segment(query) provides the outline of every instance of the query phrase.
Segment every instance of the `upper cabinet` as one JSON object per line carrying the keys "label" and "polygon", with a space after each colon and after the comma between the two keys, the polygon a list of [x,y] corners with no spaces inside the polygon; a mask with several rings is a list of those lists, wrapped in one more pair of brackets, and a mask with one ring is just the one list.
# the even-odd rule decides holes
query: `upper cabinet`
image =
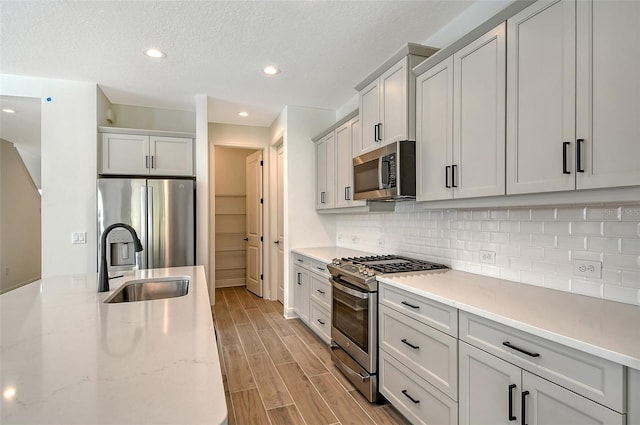
{"label": "upper cabinet", "polygon": [[505,194],[505,64],[506,60],[505,27],[504,23],[470,43],[417,77],[416,84],[416,152],[418,160],[417,173],[417,201],[480,197]]}
{"label": "upper cabinet", "polygon": [[640,73],[640,57],[637,53],[640,36],[640,2],[602,2],[563,0],[538,2],[507,20],[507,193],[514,194],[640,185],[640,127],[637,122],[640,115],[640,100],[637,77]]}
{"label": "upper cabinet", "polygon": [[356,87],[359,92],[359,102],[361,126],[361,134],[359,142],[352,153],[354,157],[399,140],[413,140],[415,136],[415,78],[411,71],[414,66],[437,51],[436,49],[409,43]]}
{"label": "upper cabinet", "polygon": [[359,139],[360,133],[360,119],[356,111],[336,124],[327,134],[314,139],[316,143],[316,209],[324,209],[365,206],[367,201],[353,201],[353,147]]}
{"label": "upper cabinet", "polygon": [[101,174],[138,175],[185,176],[194,176],[193,159],[193,139],[186,137],[173,137],[137,134],[101,133],[101,139],[102,143]]}

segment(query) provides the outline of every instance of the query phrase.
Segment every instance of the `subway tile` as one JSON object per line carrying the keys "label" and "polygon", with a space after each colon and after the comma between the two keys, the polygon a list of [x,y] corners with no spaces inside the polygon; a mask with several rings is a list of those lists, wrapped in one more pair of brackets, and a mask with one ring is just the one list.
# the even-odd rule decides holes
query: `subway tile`
{"label": "subway tile", "polygon": [[640,271],[629,271],[623,270],[621,273],[621,285],[627,287],[631,287],[640,289]]}
{"label": "subway tile", "polygon": [[527,246],[530,245],[531,241],[531,236],[530,234],[522,233],[511,233],[510,236],[510,242],[513,244],[519,244]]}
{"label": "subway tile", "polygon": [[638,236],[640,224],[633,222],[604,222],[604,235],[607,236]]}
{"label": "subway tile", "polygon": [[450,241],[450,248],[455,249],[461,250],[464,249],[465,245],[465,242],[455,238]]}
{"label": "subway tile", "polygon": [[545,274],[544,279],[544,286],[553,289],[569,292],[571,291],[571,279],[559,276]]}
{"label": "subway tile", "polygon": [[587,239],[586,237],[570,236],[557,236],[557,244],[558,248],[580,250],[586,250],[586,243]]}
{"label": "subway tile", "polygon": [[481,274],[482,274],[482,268],[480,264],[476,263],[465,263],[464,270],[465,271],[470,273]]}
{"label": "subway tile", "polygon": [[527,271],[521,271],[521,282],[540,286],[544,286],[544,274],[539,272]]}
{"label": "subway tile", "polygon": [[[458,270],[464,270],[464,268],[465,262],[458,259],[459,260],[451,260],[450,264],[449,262],[449,266],[451,269]],[[435,261],[437,260],[433,260],[431,261]]]}
{"label": "subway tile", "polygon": [[577,279],[571,279],[571,292],[574,293],[593,297],[602,298],[604,295],[604,284],[600,283]]}
{"label": "subway tile", "polygon": [[502,268],[501,267],[499,276],[502,279],[519,282],[520,280],[520,272],[519,270],[507,269]]}
{"label": "subway tile", "polygon": [[458,218],[458,214],[457,210],[447,210],[442,212],[442,219],[447,220],[457,220]]}
{"label": "subway tile", "polygon": [[640,207],[623,207],[621,208],[620,219],[623,221],[633,221],[640,222]]}
{"label": "subway tile", "polygon": [[547,274],[554,274],[556,271],[556,264],[552,262],[544,261],[532,261],[532,266],[531,270],[535,272],[540,272],[546,275]]}
{"label": "subway tile", "polygon": [[500,226],[500,222],[498,221],[482,221],[481,224],[481,230],[484,231],[495,232],[499,231]]}
{"label": "subway tile", "polygon": [[452,260],[453,260],[457,259],[458,253],[458,251],[456,250],[443,248],[442,250],[441,248],[441,255],[445,258]]}
{"label": "subway tile", "polygon": [[544,248],[544,259],[547,261],[552,261],[558,263],[565,263],[570,261],[570,251],[567,249],[558,249]]}
{"label": "subway tile", "polygon": [[506,232],[515,233],[520,231],[520,222],[518,221],[500,221],[499,228],[500,232]]}
{"label": "subway tile", "polygon": [[600,252],[607,253],[621,253],[621,239],[617,238],[590,237],[589,237],[587,239],[587,250]]}
{"label": "subway tile", "polygon": [[562,276],[569,277],[573,277],[573,267],[571,263],[569,262],[566,262],[562,263],[557,263],[556,272],[557,275]]}
{"label": "subway tile", "polygon": [[571,250],[570,253],[572,262],[574,260],[602,261],[603,261],[603,254],[596,252],[592,252],[577,250]]}
{"label": "subway tile", "polygon": [[578,221],[581,220],[585,220],[586,214],[586,208],[558,208],[556,211],[556,220],[574,220]]}
{"label": "subway tile", "polygon": [[552,235],[540,234],[533,234],[531,240],[531,244],[534,246],[545,247],[549,247],[553,248],[556,247],[556,236]]}
{"label": "subway tile", "polygon": [[488,276],[495,277],[499,277],[500,275],[500,268],[494,265],[482,264],[481,267],[481,274]]}
{"label": "subway tile", "polygon": [[478,251],[482,248],[482,244],[479,242],[475,241],[473,242],[466,242],[465,244],[465,248],[470,251]]}
{"label": "subway tile", "polygon": [[490,239],[490,233],[488,232],[483,232],[477,231],[472,233],[472,239],[473,241],[482,242],[488,242]]}
{"label": "subway tile", "polygon": [[531,269],[531,265],[532,261],[530,259],[520,258],[511,258],[510,261],[510,267],[513,269],[521,271],[530,271]]}
{"label": "subway tile", "polygon": [[498,244],[487,242],[483,242],[480,249],[490,251],[497,252],[500,247]]}
{"label": "subway tile", "polygon": [[531,220],[550,221],[554,221],[556,218],[556,209],[548,208],[536,208],[531,210]]}
{"label": "subway tile", "polygon": [[451,240],[449,239],[440,239],[438,240],[437,241],[437,245],[435,246],[442,248],[452,248],[451,245]]}
{"label": "subway tile", "polygon": [[467,241],[471,241],[472,239],[473,232],[469,231],[458,231],[457,238],[460,240]]}
{"label": "subway tile", "polygon": [[544,226],[543,233],[547,234],[558,235],[570,235],[570,222],[566,221],[556,221],[554,222],[544,222]]}
{"label": "subway tile", "polygon": [[493,242],[505,244],[509,242],[509,233],[496,232],[492,232],[491,234],[490,232],[490,241]]}
{"label": "subway tile", "polygon": [[452,229],[463,230],[466,222],[464,221],[452,221],[451,223],[451,227]]}
{"label": "subway tile", "polygon": [[640,305],[639,298],[640,294],[638,289],[632,288],[628,288],[620,286],[614,285],[604,285],[604,293],[603,298],[609,300],[632,304]]}
{"label": "subway tile", "polygon": [[602,235],[603,223],[601,222],[578,222],[574,221],[570,223],[570,231],[571,235],[577,236],[584,235]]}
{"label": "subway tile", "polygon": [[520,255],[520,245],[509,244],[505,244],[500,246],[497,252],[498,254],[503,255],[510,257],[519,257]]}
{"label": "subway tile", "polygon": [[501,269],[508,268],[510,265],[510,261],[509,257],[501,255],[496,255],[495,262],[495,266],[501,268]]}
{"label": "subway tile", "polygon": [[472,212],[472,216],[473,220],[489,220],[490,218],[490,214],[488,210],[473,210]]}
{"label": "subway tile", "polygon": [[520,232],[523,233],[542,233],[543,231],[543,222],[539,221],[522,221],[520,224]]}
{"label": "subway tile", "polygon": [[460,210],[462,211],[458,211],[457,218],[459,220],[464,220],[464,221],[473,219],[472,218],[472,211],[470,210]]}
{"label": "subway tile", "polygon": [[635,254],[640,255],[640,238],[622,238],[621,241],[621,252],[624,254]]}
{"label": "subway tile", "polygon": [[493,220],[507,220],[509,216],[509,211],[506,209],[502,210],[494,210],[490,211],[490,219]]}
{"label": "subway tile", "polygon": [[603,267],[612,268],[616,268],[637,269],[640,265],[640,256],[636,255],[612,254],[604,254]]}
{"label": "subway tile", "polygon": [[612,284],[619,285],[621,282],[621,271],[617,269],[608,268],[604,267],[606,268],[602,268],[602,274],[600,279],[596,278],[587,278],[587,280],[594,281],[600,281],[606,284]]}
{"label": "subway tile", "polygon": [[605,208],[587,207],[586,219],[590,221],[618,221],[620,214],[620,208]]}
{"label": "subway tile", "polygon": [[531,210],[529,209],[512,209],[510,210],[509,211],[509,220],[513,221],[517,221],[530,220],[531,218]]}
{"label": "subway tile", "polygon": [[481,222],[479,221],[465,221],[464,224],[464,229],[467,230],[476,231],[480,231],[481,229]]}
{"label": "subway tile", "polygon": [[462,250],[458,250],[457,253],[457,259],[462,261],[469,262],[470,262],[474,260],[473,252],[472,251]]}

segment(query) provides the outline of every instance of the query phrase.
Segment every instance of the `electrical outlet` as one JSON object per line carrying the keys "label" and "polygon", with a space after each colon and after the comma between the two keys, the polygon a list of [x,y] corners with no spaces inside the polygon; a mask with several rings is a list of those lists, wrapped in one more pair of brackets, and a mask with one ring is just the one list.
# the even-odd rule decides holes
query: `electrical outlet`
{"label": "electrical outlet", "polygon": [[496,253],[493,251],[480,250],[480,262],[482,263],[491,264],[495,264],[495,259]]}
{"label": "electrical outlet", "polygon": [[86,244],[87,242],[87,233],[85,232],[72,232],[71,237],[71,243],[74,244]]}
{"label": "electrical outlet", "polygon": [[573,275],[577,276],[581,276],[601,279],[602,275],[602,262],[598,261],[594,261],[582,260],[577,259],[573,261]]}

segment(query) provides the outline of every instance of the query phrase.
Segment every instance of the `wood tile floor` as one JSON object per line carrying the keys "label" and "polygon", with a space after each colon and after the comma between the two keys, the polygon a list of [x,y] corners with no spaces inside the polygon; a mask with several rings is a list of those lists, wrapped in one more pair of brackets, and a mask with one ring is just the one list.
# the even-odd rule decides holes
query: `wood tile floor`
{"label": "wood tile floor", "polygon": [[266,424],[272,425],[361,424],[408,425],[407,421],[388,404],[374,405],[367,402],[341,374],[332,363],[329,348],[298,319],[284,320],[282,304],[257,297],[242,287],[216,289],[216,304],[212,307],[221,361],[226,400],[229,414],[227,423],[241,425]]}

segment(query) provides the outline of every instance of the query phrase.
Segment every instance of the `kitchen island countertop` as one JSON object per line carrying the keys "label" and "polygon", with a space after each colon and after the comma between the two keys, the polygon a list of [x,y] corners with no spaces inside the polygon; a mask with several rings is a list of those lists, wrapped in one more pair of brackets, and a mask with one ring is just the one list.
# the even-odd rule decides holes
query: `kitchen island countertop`
{"label": "kitchen island countertop", "polygon": [[[1,322],[0,347],[2,401],[0,423],[57,424],[176,424],[227,423],[227,409],[204,269],[197,266],[135,271],[110,282],[111,292],[97,293],[97,274],[44,278],[0,296],[0,314]],[[104,299],[131,279],[183,276],[190,279],[187,295],[175,298],[105,305]]]}

